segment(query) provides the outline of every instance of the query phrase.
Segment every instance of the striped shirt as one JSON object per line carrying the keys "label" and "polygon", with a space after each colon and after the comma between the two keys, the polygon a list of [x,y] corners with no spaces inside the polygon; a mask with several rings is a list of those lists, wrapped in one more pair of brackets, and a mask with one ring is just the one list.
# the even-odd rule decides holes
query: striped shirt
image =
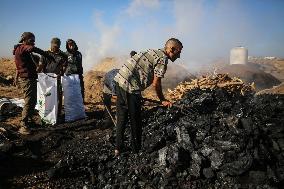
{"label": "striped shirt", "polygon": [[167,69],[168,59],[164,52],[164,49],[154,50],[150,49],[144,52],[141,52],[128,59],[126,63],[122,66],[120,70],[114,79],[120,87],[129,93],[140,93],[152,84],[154,76],[163,78],[165,73]]}

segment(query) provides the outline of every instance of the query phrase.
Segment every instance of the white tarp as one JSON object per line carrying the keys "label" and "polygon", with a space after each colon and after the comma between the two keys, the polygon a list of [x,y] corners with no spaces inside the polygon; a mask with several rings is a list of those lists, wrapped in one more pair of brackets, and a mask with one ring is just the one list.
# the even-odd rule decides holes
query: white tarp
{"label": "white tarp", "polygon": [[52,73],[46,73],[48,74],[40,73],[38,74],[37,93],[37,107],[35,107],[39,110],[39,114],[43,122],[54,125],[57,121],[58,104],[57,99],[57,75]]}
{"label": "white tarp", "polygon": [[9,99],[11,98],[1,98],[0,100],[0,104],[10,103],[14,104],[19,107],[23,108],[24,107],[24,103],[25,103],[24,99],[15,98]]}
{"label": "white tarp", "polygon": [[65,121],[68,122],[77,120],[82,119],[86,117],[85,110],[82,97],[81,92],[80,80],[78,74],[72,74],[70,75],[61,77],[62,81],[63,92],[64,98]]}
{"label": "white tarp", "polygon": [[16,107],[20,107],[23,108],[25,101],[24,103],[24,99],[15,98],[11,99],[5,98],[1,98],[0,101],[0,115],[4,115],[10,113],[12,113],[16,111]]}

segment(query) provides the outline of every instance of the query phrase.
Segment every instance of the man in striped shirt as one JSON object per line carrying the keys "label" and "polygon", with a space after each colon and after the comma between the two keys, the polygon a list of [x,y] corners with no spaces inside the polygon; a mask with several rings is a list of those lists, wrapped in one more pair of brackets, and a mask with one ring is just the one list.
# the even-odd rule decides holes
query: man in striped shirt
{"label": "man in striped shirt", "polygon": [[140,52],[129,59],[127,61],[120,69],[114,79],[117,96],[117,117],[116,140],[116,144],[115,155],[118,156],[123,148],[123,140],[125,128],[128,120],[128,113],[130,118],[131,130],[131,136],[132,150],[137,153],[141,148],[142,125],[141,116],[141,98],[142,100],[141,92],[152,84],[160,101],[163,106],[171,107],[172,103],[165,99],[162,90],[161,80],[166,72],[168,60],[169,59],[173,62],[180,57],[180,54],[183,47],[182,43],[176,38],[171,38],[166,43],[164,49],[153,50],[151,49],[144,52]]}

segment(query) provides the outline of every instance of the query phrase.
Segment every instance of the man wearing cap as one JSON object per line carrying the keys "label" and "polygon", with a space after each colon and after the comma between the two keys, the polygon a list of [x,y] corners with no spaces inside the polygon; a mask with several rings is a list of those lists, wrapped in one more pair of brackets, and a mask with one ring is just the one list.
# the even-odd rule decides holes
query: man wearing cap
{"label": "man wearing cap", "polygon": [[118,156],[123,149],[123,141],[125,128],[128,121],[128,115],[129,115],[131,130],[131,137],[132,149],[136,154],[141,148],[142,127],[141,112],[141,101],[142,99],[141,92],[152,84],[160,101],[163,106],[172,106],[171,102],[165,99],[162,90],[161,80],[164,76],[167,69],[168,58],[173,62],[179,57],[183,47],[182,43],[177,38],[170,38],[165,44],[165,48],[156,50],[151,49],[139,53],[128,59],[126,63],[121,67],[118,73],[114,78],[116,90],[117,98],[116,106],[117,112],[116,144],[115,152],[115,156]]}
{"label": "man wearing cap", "polygon": [[79,75],[81,90],[82,97],[84,103],[84,88],[83,73],[82,58],[82,54],[78,51],[78,47],[76,43],[73,39],[68,39],[66,42],[66,49],[67,51],[65,53],[68,58],[68,62],[67,67],[65,73],[67,75],[73,74],[77,74]]}
{"label": "man wearing cap", "polygon": [[61,114],[62,106],[62,94],[61,77],[64,73],[66,69],[67,65],[67,57],[64,52],[63,53],[60,49],[61,42],[59,38],[52,38],[51,43],[51,47],[49,51],[47,53],[55,59],[52,61],[48,59],[43,56],[42,55],[40,59],[38,71],[40,72],[47,73],[53,73],[57,75],[57,84],[58,104],[58,110],[57,119],[59,120]]}
{"label": "man wearing cap", "polygon": [[40,54],[45,57],[49,60],[53,60],[53,58],[46,52],[36,47],[35,46],[35,35],[30,32],[24,32],[21,37],[18,44],[14,46],[13,54],[15,57],[16,70],[17,74],[20,79],[19,84],[23,91],[25,103],[23,108],[22,115],[21,127],[18,131],[22,134],[30,134],[29,126],[33,116],[36,103],[37,99],[37,76],[36,65],[33,59],[32,52]]}

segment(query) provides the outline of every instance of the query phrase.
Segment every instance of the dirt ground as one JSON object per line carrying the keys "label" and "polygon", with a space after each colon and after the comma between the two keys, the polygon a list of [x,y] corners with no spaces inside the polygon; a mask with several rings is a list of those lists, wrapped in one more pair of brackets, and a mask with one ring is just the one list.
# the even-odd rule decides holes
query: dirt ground
{"label": "dirt ground", "polygon": [[14,78],[16,69],[14,61],[10,59],[2,58],[0,60],[0,98],[4,97],[11,98],[22,98],[22,95],[20,91],[16,86],[12,85],[13,83]]}
{"label": "dirt ground", "polygon": [[[100,97],[101,93],[103,76],[107,70],[114,67],[113,59],[107,59],[108,63],[107,69],[104,68],[103,61],[98,70],[94,69],[85,74],[84,79],[85,83],[86,99],[85,97],[87,119],[79,120],[75,122],[59,124],[55,126],[46,126],[34,125],[32,129],[33,134],[29,136],[23,136],[18,133],[19,123],[21,114],[20,110],[9,116],[0,122],[0,138],[3,137],[7,143],[0,146],[0,161],[12,166],[4,166],[0,165],[0,188],[65,188],[67,183],[70,188],[78,186],[89,186],[95,183],[101,182],[100,178],[94,177],[94,171],[90,167],[96,165],[99,171],[100,165],[96,162],[104,162],[110,167],[119,166],[119,161],[115,160],[113,156],[114,145],[113,128],[109,127],[105,128],[103,124],[103,107]],[[0,96],[11,98],[22,98],[21,90],[18,89],[17,86],[13,86],[13,77],[15,73],[15,66],[13,60],[5,59],[2,58],[0,65]],[[176,85],[180,81],[192,78],[194,76],[184,77],[176,77],[184,67],[179,69],[175,69],[164,79],[168,81],[164,84],[169,88]],[[155,99],[153,91],[151,87],[144,93],[144,97]],[[78,175],[67,174],[59,179],[55,178],[57,174],[62,175],[74,172]],[[185,76],[187,72],[183,72],[181,75]],[[150,108],[155,104],[148,104]],[[127,161],[127,157],[121,161]],[[76,170],[68,170],[73,167]],[[164,114],[160,114],[163,119]],[[134,160],[136,156],[131,156]]]}

